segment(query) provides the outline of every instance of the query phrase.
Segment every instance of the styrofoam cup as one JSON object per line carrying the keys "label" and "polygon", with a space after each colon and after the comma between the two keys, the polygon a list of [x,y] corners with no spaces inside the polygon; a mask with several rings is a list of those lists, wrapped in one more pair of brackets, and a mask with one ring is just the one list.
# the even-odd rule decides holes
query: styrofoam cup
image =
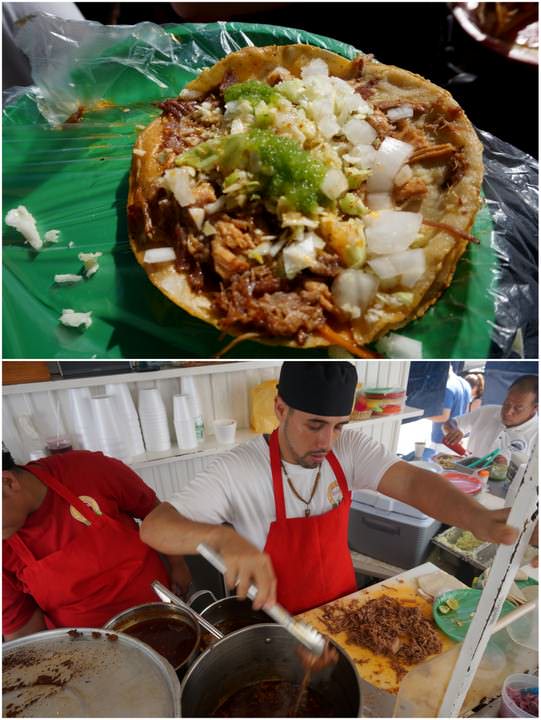
{"label": "styrofoam cup", "polygon": [[116,405],[112,396],[105,395],[91,397],[90,403],[97,433],[97,438],[102,452],[122,459],[127,457],[129,452],[120,429],[121,425],[116,414]]}
{"label": "styrofoam cup", "polygon": [[530,714],[523,710],[513,701],[508,692],[508,689],[511,688],[519,690],[523,688],[538,687],[538,677],[533,675],[523,674],[510,674],[505,680],[502,688],[501,703],[499,714],[500,717],[523,717],[530,718],[535,716]]}
{"label": "styrofoam cup", "polygon": [[426,442],[415,442],[415,446],[414,455],[415,459],[421,460],[423,457],[424,451],[426,447]]}
{"label": "styrofoam cup", "polygon": [[195,430],[195,426],[191,418],[187,420],[175,420],[174,425],[179,449],[184,450],[193,449],[197,447],[197,439]]}
{"label": "styrofoam cup", "polygon": [[173,410],[174,422],[191,422],[193,425],[190,403],[188,395],[182,394],[173,396]]}
{"label": "styrofoam cup", "polygon": [[229,419],[215,419],[213,425],[216,439],[219,444],[232,444],[235,440],[236,428],[237,424],[236,420],[228,418]]}

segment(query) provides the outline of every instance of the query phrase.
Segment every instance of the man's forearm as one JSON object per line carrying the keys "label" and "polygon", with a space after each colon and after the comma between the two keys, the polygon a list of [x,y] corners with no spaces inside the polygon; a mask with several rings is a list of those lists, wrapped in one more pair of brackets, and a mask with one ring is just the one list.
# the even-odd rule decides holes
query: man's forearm
{"label": "man's forearm", "polygon": [[232,531],[224,526],[195,522],[179,514],[171,504],[164,502],[157,506],[144,520],[140,529],[140,535],[142,540],[151,547],[168,556],[196,554],[197,544],[206,543],[214,547],[220,544],[220,540],[223,534]]}

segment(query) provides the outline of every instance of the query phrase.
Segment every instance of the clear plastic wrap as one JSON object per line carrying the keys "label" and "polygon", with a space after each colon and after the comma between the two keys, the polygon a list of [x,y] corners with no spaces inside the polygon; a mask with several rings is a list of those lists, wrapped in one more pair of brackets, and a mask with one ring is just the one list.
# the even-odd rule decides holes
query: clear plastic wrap
{"label": "clear plastic wrap", "polygon": [[[60,241],[34,254],[11,227],[4,235],[4,357],[209,357],[225,344],[218,331],[188,316],[152,287],[131,255],[126,232],[125,205],[132,146],[138,130],[157,115],[156,101],[176,95],[190,79],[228,53],[249,45],[310,43],[352,58],[360,52],[350,45],[299,30],[244,23],[187,24],[161,27],[148,22],[132,26],[103,26],[97,23],[63,20],[40,13],[23,25],[16,39],[31,61],[35,86],[24,92],[11,92],[4,110],[4,210],[23,204],[35,215],[41,235],[53,227],[61,230]],[[425,358],[507,357],[518,334],[522,333],[526,356],[537,356],[537,165],[533,159],[482,131],[486,159],[485,202],[473,228],[482,245],[471,245],[460,262],[451,287],[426,315],[398,332],[404,336],[422,341]],[[55,273],[77,273],[77,253],[102,251],[101,270],[90,280],[71,287],[56,287],[52,280]],[[294,351],[244,341],[228,357],[326,357],[327,351]],[[57,325],[63,307],[92,312],[93,325],[84,332]]]}

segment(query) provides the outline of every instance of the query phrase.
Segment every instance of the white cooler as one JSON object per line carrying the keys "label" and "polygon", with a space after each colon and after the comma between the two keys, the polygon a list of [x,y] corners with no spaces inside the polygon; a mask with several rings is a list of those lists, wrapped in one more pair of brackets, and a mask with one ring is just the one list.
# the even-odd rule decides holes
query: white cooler
{"label": "white cooler", "polygon": [[439,530],[441,523],[411,506],[371,490],[355,490],[352,494],[352,505],[350,510],[348,540],[351,549],[368,556],[405,569],[415,567],[424,561],[428,553],[431,539]]}

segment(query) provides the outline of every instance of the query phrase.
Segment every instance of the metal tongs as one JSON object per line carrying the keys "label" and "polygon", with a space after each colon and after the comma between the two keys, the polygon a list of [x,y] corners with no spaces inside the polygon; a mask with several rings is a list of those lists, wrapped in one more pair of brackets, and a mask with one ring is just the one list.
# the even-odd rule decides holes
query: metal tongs
{"label": "metal tongs", "polygon": [[[326,640],[315,628],[305,623],[297,621],[280,604],[276,604],[270,607],[262,607],[263,611],[267,613],[273,620],[283,627],[312,653],[317,656],[321,656],[326,646]],[[197,545],[197,552],[201,555],[223,575],[227,569],[222,557],[211,548],[204,544]],[[258,590],[255,585],[250,585],[247,592],[248,599],[254,600],[257,594]]]}
{"label": "metal tongs", "polygon": [[195,617],[197,621],[205,630],[218,639],[222,639],[225,635],[210,623],[174,593],[173,593],[161,583],[156,580],[151,583],[151,586],[158,597],[163,601],[177,606],[187,611]]}

